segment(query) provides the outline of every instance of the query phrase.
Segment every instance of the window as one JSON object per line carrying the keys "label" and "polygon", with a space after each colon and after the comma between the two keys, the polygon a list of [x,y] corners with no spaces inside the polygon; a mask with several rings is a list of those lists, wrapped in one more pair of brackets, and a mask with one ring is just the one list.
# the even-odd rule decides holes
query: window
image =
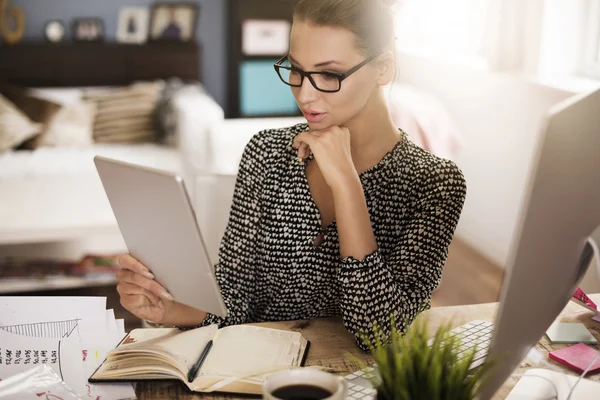
{"label": "window", "polygon": [[450,59],[476,59],[480,57],[480,53],[488,8],[488,0],[404,0],[395,5],[397,46],[400,51],[420,55]]}
{"label": "window", "polygon": [[600,79],[600,0],[588,0],[588,15],[587,28],[584,34],[584,41],[583,60],[581,70],[581,74],[591,77]]}
{"label": "window", "polygon": [[591,78],[600,79],[600,0],[410,0],[401,0],[395,7],[397,46],[399,51],[449,61],[457,61],[478,67],[482,66],[494,71],[509,71],[559,80],[566,78]]}

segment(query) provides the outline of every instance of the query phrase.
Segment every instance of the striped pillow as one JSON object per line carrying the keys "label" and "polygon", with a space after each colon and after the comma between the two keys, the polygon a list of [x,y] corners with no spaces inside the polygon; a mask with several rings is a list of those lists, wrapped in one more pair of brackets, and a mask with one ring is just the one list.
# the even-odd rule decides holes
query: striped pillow
{"label": "striped pillow", "polygon": [[94,124],[93,135],[95,143],[131,143],[149,141],[154,141],[157,136],[155,122],[155,108],[163,87],[163,82],[142,82],[125,87],[105,89],[84,95],[84,98],[94,101],[97,109]]}

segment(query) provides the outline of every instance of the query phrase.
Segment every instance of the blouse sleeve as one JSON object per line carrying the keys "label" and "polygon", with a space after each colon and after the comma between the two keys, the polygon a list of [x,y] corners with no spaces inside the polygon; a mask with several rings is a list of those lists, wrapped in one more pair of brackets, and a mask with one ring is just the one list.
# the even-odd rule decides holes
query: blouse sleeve
{"label": "blouse sleeve", "polygon": [[266,169],[264,163],[264,136],[260,133],[253,137],[246,146],[240,163],[228,223],[219,250],[219,262],[215,267],[215,272],[228,313],[224,318],[209,313],[201,325],[217,324],[221,326],[241,324],[249,321],[251,306],[251,294],[255,278],[252,266],[258,224],[261,214],[259,198]]}
{"label": "blouse sleeve", "polygon": [[466,186],[463,175],[455,165],[446,160],[450,164],[445,171],[452,171],[450,177],[446,174],[430,179],[425,186],[412,218],[404,228],[395,247],[386,257],[378,249],[363,260],[348,257],[341,260],[341,309],[344,323],[348,331],[355,335],[359,347],[364,350],[369,350],[362,339],[362,334],[374,341],[373,326],[377,325],[387,339],[390,334],[391,316],[395,318],[397,328],[403,332],[419,313],[429,308],[431,293],[439,284],[451,241],[465,200]]}

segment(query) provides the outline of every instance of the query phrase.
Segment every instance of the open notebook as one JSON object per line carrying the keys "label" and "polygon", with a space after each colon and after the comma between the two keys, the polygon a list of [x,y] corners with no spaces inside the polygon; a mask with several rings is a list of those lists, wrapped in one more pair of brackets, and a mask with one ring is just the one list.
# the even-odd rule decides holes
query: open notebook
{"label": "open notebook", "polygon": [[[310,344],[300,333],[245,325],[232,326],[219,329],[217,325],[210,325],[205,327],[184,331],[174,328],[144,329],[135,329],[113,350],[108,353],[106,359],[88,380],[93,383],[123,381],[158,380],[180,380],[193,392],[210,392],[214,391],[235,393],[260,394],[262,382],[268,374],[279,370],[303,365]],[[212,344],[195,378],[190,383],[187,376],[211,340]]]}

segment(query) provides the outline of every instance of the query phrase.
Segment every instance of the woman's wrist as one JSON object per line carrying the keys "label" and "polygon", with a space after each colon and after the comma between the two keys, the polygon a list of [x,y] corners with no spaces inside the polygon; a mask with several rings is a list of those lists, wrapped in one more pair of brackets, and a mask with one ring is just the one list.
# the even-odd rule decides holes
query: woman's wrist
{"label": "woman's wrist", "polygon": [[363,190],[360,179],[357,173],[354,170],[354,173],[348,172],[350,173],[345,174],[333,184],[330,187],[333,197],[342,197],[350,195],[354,195],[358,190],[361,194]]}
{"label": "woman's wrist", "polygon": [[201,310],[184,304],[173,301],[171,301],[160,324],[184,327],[190,327],[200,325],[207,318],[207,313]]}

